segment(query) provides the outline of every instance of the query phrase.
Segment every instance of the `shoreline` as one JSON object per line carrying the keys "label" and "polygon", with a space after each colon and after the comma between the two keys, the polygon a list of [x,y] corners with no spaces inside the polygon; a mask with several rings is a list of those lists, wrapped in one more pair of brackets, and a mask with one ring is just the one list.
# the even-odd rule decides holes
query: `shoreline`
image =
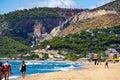
{"label": "shoreline", "polygon": [[120,67],[119,69],[120,63],[114,63],[116,64],[112,63],[109,63],[110,68],[108,69],[109,68],[104,68],[104,63],[101,64],[103,65],[88,65],[82,66],[80,67],[84,69],[80,70],[72,70],[64,71],[56,72],[44,73],[38,74],[27,76],[24,78],[26,79],[18,78],[14,80],[108,80],[109,77],[109,80],[119,80],[120,76],[119,78]]}
{"label": "shoreline", "polygon": [[[34,72],[33,73],[29,73],[29,71],[31,69],[27,68],[28,70],[27,70],[27,73],[26,76],[36,75],[36,74],[52,73],[52,72],[61,72],[61,71],[67,71],[67,70],[80,70],[81,68],[80,66],[86,65],[85,64],[80,64],[72,61],[35,61],[35,60],[32,60],[32,61],[30,60],[25,61],[27,66],[28,65],[29,68],[31,65],[34,66],[34,65],[39,65],[40,64],[43,63],[43,66],[44,64],[49,64],[49,62],[50,62],[50,65],[53,64],[55,62],[55,64],[59,65],[60,64],[60,65],[70,65],[65,67],[62,67],[62,66],[61,67],[54,67],[51,69],[50,70],[53,70],[49,72],[49,69],[48,72],[46,71],[44,72],[44,71],[43,72],[40,71],[40,72],[38,71],[38,73],[34,73]],[[12,75],[9,76],[9,78],[10,80],[16,80],[16,79],[21,77],[21,74],[18,75],[18,74],[14,74],[14,72],[13,73]],[[9,62],[20,62],[18,60],[16,61],[15,59],[14,61],[9,61]],[[44,69],[40,68],[41,70],[44,70]],[[13,66],[15,66],[14,64]],[[51,63],[51,62],[53,62]],[[12,63],[11,63],[12,64]],[[62,64],[61,64],[62,63]],[[34,68],[34,67],[33,67]],[[13,70],[14,71],[14,70]],[[36,72],[36,71],[35,71]]]}
{"label": "shoreline", "polygon": [[[52,72],[38,73],[26,75],[25,77],[30,77],[37,76],[45,74],[48,74],[51,73],[49,74],[53,73],[57,73],[67,71],[74,71],[86,69],[83,67],[87,66],[94,65],[88,62],[78,63],[77,61],[77,63],[73,61],[39,61],[38,59],[37,62],[64,62],[68,63],[68,62],[77,64],[81,64],[81,66],[79,68],[73,69],[64,70]],[[28,79],[22,79],[20,75],[19,77],[13,79],[18,80],[30,80]],[[26,62],[32,62],[30,61],[34,62],[37,60],[35,60],[26,60]],[[31,80],[32,80],[32,79],[31,78]],[[35,80],[36,80],[36,79],[35,78]]]}

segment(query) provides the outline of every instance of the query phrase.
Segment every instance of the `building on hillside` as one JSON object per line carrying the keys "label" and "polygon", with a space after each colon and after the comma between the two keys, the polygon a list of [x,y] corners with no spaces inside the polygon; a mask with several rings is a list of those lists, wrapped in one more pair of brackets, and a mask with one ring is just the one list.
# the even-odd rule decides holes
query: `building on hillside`
{"label": "building on hillside", "polygon": [[120,37],[120,31],[116,31],[115,34],[116,37]]}
{"label": "building on hillside", "polygon": [[106,56],[113,59],[116,58],[120,57],[120,55],[118,51],[116,49],[112,48],[108,48],[105,52]]}
{"label": "building on hillside", "polygon": [[120,45],[118,45],[118,48],[117,46],[116,50],[120,50]]}
{"label": "building on hillside", "polygon": [[93,32],[94,31],[89,29],[85,31],[88,32],[92,34]]}
{"label": "building on hillside", "polygon": [[[44,54],[48,54],[50,60],[64,60],[65,58],[64,54],[67,54],[67,52],[63,51],[54,50],[42,49],[40,50],[34,50],[33,52],[38,55],[39,55],[39,58],[42,59],[44,55]],[[49,45],[48,48],[50,48]]]}
{"label": "building on hillside", "polygon": [[44,49],[40,50],[34,50],[33,52],[38,55],[40,59],[42,59],[44,54],[45,52],[46,54],[46,50]]}
{"label": "building on hillside", "polygon": [[93,60],[98,58],[96,53],[87,53],[89,54],[85,56],[89,59],[92,59]]}

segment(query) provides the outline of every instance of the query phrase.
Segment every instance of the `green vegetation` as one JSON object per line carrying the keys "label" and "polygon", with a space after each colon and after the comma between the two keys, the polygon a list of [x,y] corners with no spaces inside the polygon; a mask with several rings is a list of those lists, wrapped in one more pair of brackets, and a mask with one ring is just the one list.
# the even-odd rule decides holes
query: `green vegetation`
{"label": "green vegetation", "polygon": [[40,57],[36,54],[32,54],[28,56],[21,56],[21,58],[28,60],[40,59],[38,58]]}
{"label": "green vegetation", "polygon": [[24,45],[20,43],[19,42],[12,39],[6,36],[4,36],[0,35],[0,57],[9,57],[10,58],[15,57],[13,58],[17,57],[17,55],[26,53],[30,51],[31,50],[30,47]]}
{"label": "green vegetation", "polygon": [[[58,14],[58,13],[54,11],[54,8],[35,8],[28,10],[27,9],[11,12],[7,14],[1,15],[0,16],[0,29],[5,28],[3,27],[2,27],[4,24],[7,29],[8,30],[4,30],[3,34],[6,36],[8,36],[15,40],[16,40],[26,45],[31,45],[31,42],[34,30],[34,24],[36,24],[36,20],[37,20],[42,23],[43,26],[47,28],[45,30],[48,32],[50,32],[53,27],[56,27],[58,25],[59,21],[60,19],[60,21],[64,19]],[[52,22],[53,20],[57,22],[56,23]],[[7,24],[5,25],[5,21]]]}
{"label": "green vegetation", "polygon": [[[57,26],[64,21],[66,20],[64,19],[71,17],[72,15],[72,13],[77,13],[84,10],[78,9],[70,9],[54,8],[49,8],[43,7],[45,8],[35,8],[27,10],[28,9],[20,10],[19,10],[2,15],[0,15],[0,57],[15,57],[19,54],[23,54],[22,55],[17,57],[24,57],[23,53],[24,54],[32,50],[27,46],[31,46],[32,45],[32,41],[34,41],[33,34],[34,36],[34,25],[36,25],[36,21],[40,22],[43,28],[42,34],[43,33],[49,33],[53,28]],[[32,57],[28,56],[28,59]],[[35,48],[36,50],[36,47]]]}
{"label": "green vegetation", "polygon": [[77,54],[68,54],[66,58],[68,59],[66,60],[72,61],[76,61],[79,57],[78,58]]}
{"label": "green vegetation", "polygon": [[43,59],[48,59],[49,57],[49,56],[46,52],[43,56]]}
{"label": "green vegetation", "polygon": [[44,33],[50,33],[52,29],[59,25],[59,24],[63,22],[68,18],[72,16],[72,14],[73,14],[83,11],[82,9],[72,9],[56,8],[49,8],[46,7],[42,8],[35,8],[27,10],[27,9],[22,10],[18,10],[13,12],[7,13],[9,14],[0,15],[0,33],[2,28],[3,35],[8,36],[15,40],[20,42],[26,45],[30,45],[29,46],[32,44],[31,41],[34,40],[33,37],[34,29],[34,25],[38,24],[36,23],[37,21],[42,25],[42,29],[41,33],[43,34]]}
{"label": "green vegetation", "polygon": [[[50,8],[32,8],[34,9],[26,10],[28,9],[16,11],[8,13],[9,14],[0,15],[0,57],[10,57],[8,58],[16,57],[14,58],[18,57],[27,59],[31,59],[38,58],[39,56],[35,54],[31,54],[28,56],[23,55],[29,53],[32,49],[25,45],[31,45],[31,41],[34,41],[33,37],[34,27],[35,23],[36,25],[36,21],[38,21],[43,25],[44,29],[44,33],[49,33],[53,28],[57,26],[68,18],[72,16],[72,15],[69,14],[74,14],[80,12],[80,10],[73,9],[73,11],[70,9]],[[50,45],[50,49],[57,50],[64,50],[70,53],[70,54],[67,55],[67,59],[70,60],[75,60],[78,58],[77,55],[80,55],[80,57],[86,57],[87,54],[92,52],[100,54],[104,52],[107,48],[116,48],[119,46],[120,42],[120,16],[118,15],[104,15],[104,16],[96,18],[95,18],[92,20],[88,19],[87,22],[85,21],[86,25],[85,23],[82,28],[84,28],[84,29],[80,29],[83,30],[77,33],[61,37],[56,37],[48,41],[46,40],[40,43],[40,45],[33,47],[33,49],[44,48],[46,48],[47,45]],[[95,9],[94,10],[102,9],[109,10],[114,10],[120,13],[120,0],[117,0],[110,3]],[[44,54],[43,58],[47,59],[49,55],[45,54]],[[94,29],[89,32],[85,31],[85,29],[92,29]],[[81,25],[81,21],[80,24],[76,22],[75,25],[78,25],[74,27]],[[106,28],[108,29],[102,28],[106,26],[109,27],[109,26],[113,28]],[[98,27],[101,27],[101,29],[96,28]],[[90,10],[85,10],[88,11]],[[119,51],[120,53],[120,50],[118,50]],[[19,55],[20,53],[20,57]]]}
{"label": "green vegetation", "polygon": [[117,48],[120,43],[120,26],[115,26],[117,27],[110,28],[104,29],[106,28],[100,29],[98,29],[90,30],[90,32],[84,31],[84,30],[79,33],[69,35],[61,37],[56,37],[52,39],[49,41],[45,41],[41,43],[40,43],[39,47],[44,48],[48,45],[50,45],[50,48],[56,50],[63,50],[67,51],[71,53],[75,53],[81,55],[79,56],[85,57],[87,53],[92,53],[92,52],[100,54],[105,52],[104,51],[108,48]]}

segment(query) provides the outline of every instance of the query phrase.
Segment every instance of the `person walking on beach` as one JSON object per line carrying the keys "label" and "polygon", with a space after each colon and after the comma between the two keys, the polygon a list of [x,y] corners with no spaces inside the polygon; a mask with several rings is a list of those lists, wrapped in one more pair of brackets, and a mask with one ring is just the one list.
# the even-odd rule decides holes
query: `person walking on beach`
{"label": "person walking on beach", "polygon": [[24,80],[25,76],[26,69],[26,65],[24,61],[25,60],[22,60],[22,64],[20,66],[20,70],[22,74],[22,77]]}
{"label": "person walking on beach", "polygon": [[8,62],[8,60],[6,60],[6,62],[3,67],[4,74],[5,80],[8,80],[9,78],[9,73],[11,73],[11,66]]}
{"label": "person walking on beach", "polygon": [[2,80],[3,70],[2,62],[0,62],[0,80]]}
{"label": "person walking on beach", "polygon": [[105,69],[106,67],[109,68],[108,63],[108,59],[106,59],[105,62]]}

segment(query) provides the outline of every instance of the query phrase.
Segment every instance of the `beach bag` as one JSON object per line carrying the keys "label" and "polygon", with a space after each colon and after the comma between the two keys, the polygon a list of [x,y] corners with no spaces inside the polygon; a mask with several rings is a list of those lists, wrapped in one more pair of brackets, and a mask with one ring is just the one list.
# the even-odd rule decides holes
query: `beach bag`
{"label": "beach bag", "polygon": [[3,70],[5,71],[9,71],[9,65],[4,65]]}

